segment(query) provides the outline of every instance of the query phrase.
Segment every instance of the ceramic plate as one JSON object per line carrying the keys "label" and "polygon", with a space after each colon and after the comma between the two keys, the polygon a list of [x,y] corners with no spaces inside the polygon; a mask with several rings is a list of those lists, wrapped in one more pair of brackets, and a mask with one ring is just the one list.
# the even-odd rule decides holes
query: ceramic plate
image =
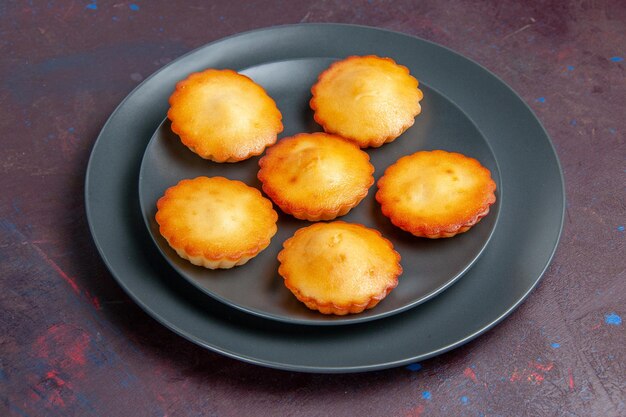
{"label": "ceramic plate", "polygon": [[[170,329],[200,345],[232,357],[269,367],[312,372],[354,372],[392,367],[424,359],[454,348],[478,336],[498,323],[519,305],[536,285],[552,258],[561,233],[565,202],[560,166],[548,136],[528,106],[503,82],[479,65],[441,46],[406,35],[372,28],[331,24],[306,24],[263,29],[238,35],[209,44],[171,63],[146,80],[122,102],[107,122],[93,148],[86,176],[86,210],[93,238],[104,261],[117,281],[142,308]],[[167,112],[167,99],[177,81],[189,73],[208,67],[233,68],[243,70],[279,62],[321,58],[330,59],[366,54],[389,56],[409,67],[429,89],[430,96],[439,95],[442,102],[456,107],[475,125],[499,167],[499,217],[493,234],[481,256],[463,277],[441,294],[418,306],[381,319],[341,326],[310,326],[271,320],[233,308],[206,295],[172,268],[156,248],[144,223],[137,191],[137,181],[144,152]]]}
{"label": "ceramic plate", "polygon": [[[208,270],[181,259],[160,235],[155,220],[156,202],[167,188],[186,178],[221,176],[242,181],[261,190],[257,177],[259,157],[232,164],[216,163],[202,159],[185,147],[171,130],[169,121],[164,121],[156,131],[145,152],[139,176],[139,197],[144,220],[159,250],[178,273],[211,296],[241,310],[265,317],[293,323],[321,325],[346,324],[384,317],[420,304],[441,292],[466,272],[481,254],[495,228],[499,205],[493,205],[490,214],[468,232],[449,239],[434,240],[417,238],[395,227],[383,215],[374,197],[377,187],[372,185],[366,198],[342,220],[362,224],[380,230],[393,244],[402,257],[403,274],[397,287],[375,308],[356,315],[339,316],[325,315],[308,309],[292,295],[277,272],[278,266],[277,256],[283,244],[297,229],[312,224],[284,214],[280,215],[277,233],[266,250],[245,265],[227,270]],[[402,156],[411,154],[419,150],[438,149],[460,152],[477,159],[491,171],[495,180],[499,185],[499,173],[496,160],[485,139],[468,117],[445,96],[423,84],[423,108],[414,125],[395,141],[379,148],[366,150],[375,169],[375,180],[383,175],[386,168]],[[319,131],[308,104],[311,97],[310,90],[318,75],[332,63],[334,59],[317,57],[264,63],[240,71],[263,86],[274,99],[282,113],[285,130],[280,138],[302,132]]]}

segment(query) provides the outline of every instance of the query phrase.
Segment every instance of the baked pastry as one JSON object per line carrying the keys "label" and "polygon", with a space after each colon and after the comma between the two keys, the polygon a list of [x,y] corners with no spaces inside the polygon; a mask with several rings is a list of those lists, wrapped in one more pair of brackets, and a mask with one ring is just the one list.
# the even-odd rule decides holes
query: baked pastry
{"label": "baked pastry", "polygon": [[358,224],[337,221],[330,223],[319,223],[297,230],[293,237],[284,242],[284,249],[277,255],[280,263],[279,273],[284,279],[285,286],[302,302],[309,308],[325,314],[345,315],[349,313],[358,313],[375,306],[398,284],[398,277],[402,272],[399,255],[393,248],[392,244],[377,231]]}
{"label": "baked pastry", "polygon": [[401,158],[388,168],[378,182],[377,200],[381,205],[383,214],[388,217],[394,225],[416,236],[431,238],[451,237],[457,234],[465,232],[488,214],[490,207],[496,200],[495,195],[496,184],[491,177],[489,170],[481,165],[477,160],[458,153],[453,153],[440,150],[422,151]]}
{"label": "baked pastry", "polygon": [[198,177],[194,179],[185,179],[167,190],[157,203],[156,220],[160,227],[160,233],[180,256],[194,264],[211,269],[226,268],[244,264],[268,246],[272,237],[277,231],[276,222],[278,217],[269,200],[262,196],[258,190],[238,181],[231,180],[221,177]]}
{"label": "baked pastry", "polygon": [[277,136],[283,129],[282,116],[274,101],[262,87],[247,77],[230,70],[207,69],[201,72],[193,73],[177,84],[174,92],[169,99],[170,106],[168,117],[171,121],[171,128],[188,148],[203,158],[219,162],[237,162],[262,153],[266,147],[276,142]]}
{"label": "baked pastry", "polygon": [[333,219],[346,214],[364,198],[374,181],[373,174],[374,168],[369,161],[369,156],[355,145],[337,136],[324,133],[304,133],[282,139],[278,143],[267,150],[266,155],[259,161],[260,169],[257,176],[262,183],[263,191],[286,213],[298,218],[313,221]]}
{"label": "baked pastry", "polygon": [[420,102],[424,95],[418,87],[418,81],[411,75],[406,67],[396,64],[393,59],[371,56],[352,56],[334,63],[320,75],[317,82],[312,88],[312,98],[309,103],[314,112],[314,118],[327,132],[334,133],[349,139],[361,147],[378,147],[397,138],[414,123],[414,119],[421,111]]}

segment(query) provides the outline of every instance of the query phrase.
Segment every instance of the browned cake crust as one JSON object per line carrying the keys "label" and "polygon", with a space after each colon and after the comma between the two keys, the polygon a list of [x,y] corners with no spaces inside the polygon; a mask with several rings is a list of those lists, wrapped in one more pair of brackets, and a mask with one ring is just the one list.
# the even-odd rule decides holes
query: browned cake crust
{"label": "browned cake crust", "polygon": [[365,197],[374,180],[373,176],[374,168],[369,161],[369,156],[355,145],[337,136],[324,133],[302,134],[282,139],[275,145],[269,148],[266,154],[259,162],[260,168],[257,176],[263,185],[263,191],[286,213],[298,218],[312,221],[323,220],[330,220],[347,213]]}
{"label": "browned cake crust", "polygon": [[220,177],[199,177],[194,179],[185,179],[167,190],[157,203],[156,220],[160,227],[160,233],[180,256],[195,264],[211,269],[228,268],[245,263],[267,247],[276,231],[277,214],[272,207],[272,203],[257,190],[239,181],[235,181]]}
{"label": "browned cake crust", "polygon": [[352,141],[362,148],[369,147],[377,147],[394,140],[413,124],[415,118],[421,111],[420,102],[424,95],[418,87],[418,80],[410,75],[408,68],[397,64],[390,58],[370,56],[352,56],[334,63],[320,75],[316,84],[312,87],[310,105],[314,112],[314,118],[327,132],[337,134]]}
{"label": "browned cake crust", "polygon": [[282,116],[273,99],[266,93],[264,89],[249,78],[232,70],[207,69],[190,75],[186,79],[179,82],[169,100],[170,106],[168,117],[171,121],[171,128],[188,148],[202,157],[217,162],[237,162],[262,153],[266,147],[276,142],[277,136],[283,129]]}
{"label": "browned cake crust", "polygon": [[376,306],[398,283],[398,277],[402,272],[399,254],[393,249],[393,245],[377,231],[358,224],[336,221],[331,223],[318,223],[298,230],[291,238],[284,242],[284,249],[277,255],[280,263],[279,271],[287,288],[310,309],[319,311],[324,314],[344,315],[352,313],[358,313]]}
{"label": "browned cake crust", "polygon": [[437,150],[433,151],[422,151],[401,158],[388,168],[378,182],[377,200],[381,205],[383,214],[388,217],[394,225],[417,236],[431,238],[450,237],[467,231],[489,213],[490,206],[496,201],[495,194],[496,185],[492,178],[488,169],[484,167],[475,159],[456,153]]}

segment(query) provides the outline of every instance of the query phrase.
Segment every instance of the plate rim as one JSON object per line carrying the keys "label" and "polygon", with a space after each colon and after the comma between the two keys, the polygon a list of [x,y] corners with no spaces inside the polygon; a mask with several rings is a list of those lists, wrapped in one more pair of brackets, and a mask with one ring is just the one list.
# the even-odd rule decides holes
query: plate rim
{"label": "plate rim", "polygon": [[[103,126],[92,147],[86,170],[84,192],[86,213],[90,234],[100,256],[109,272],[118,284],[134,302],[158,322],[179,335],[199,345],[229,357],[250,363],[290,371],[334,373],[369,371],[390,368],[433,357],[456,348],[472,340],[490,330],[518,308],[539,284],[552,262],[560,243],[563,232],[567,203],[562,165],[550,136],[528,103],[513,89],[498,76],[479,63],[443,45],[409,34],[398,31],[363,25],[335,23],[301,23],[264,27],[229,35],[202,45],[178,57],[156,71],[128,93],[124,99],[117,105]],[[142,301],[132,292],[124,281],[117,276],[97,236],[90,204],[88,203],[94,163],[98,149],[104,141],[104,133],[128,101],[151,79],[178,62],[203,49],[228,40],[270,30],[304,27],[353,28],[407,37],[444,50],[449,54],[469,62],[494,79],[528,111],[547,140],[547,144],[557,168],[560,187],[559,195],[562,205],[559,215],[558,230],[552,247],[540,272],[523,294],[505,310],[492,320],[475,331],[456,341],[429,352],[402,359],[367,365],[341,366],[322,366],[296,365],[253,357],[227,349],[200,339],[195,335],[180,328],[154,311],[152,307]]]}

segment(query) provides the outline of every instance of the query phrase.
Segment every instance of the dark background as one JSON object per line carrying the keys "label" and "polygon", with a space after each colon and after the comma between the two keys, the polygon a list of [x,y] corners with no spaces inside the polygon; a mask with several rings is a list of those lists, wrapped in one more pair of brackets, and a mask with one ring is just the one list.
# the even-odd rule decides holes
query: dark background
{"label": "dark background", "polygon": [[[626,2],[622,1],[357,1],[236,1],[189,2],[19,1],[0,4],[0,416],[159,416],[202,415],[228,416],[325,415],[626,416],[626,327],[621,318],[626,316],[626,197],[626,113]],[[221,37],[256,28],[298,22],[339,22],[369,25],[403,32],[440,43],[482,64],[512,86],[534,110],[552,138],[563,167],[568,203],[563,236],[555,257],[542,282],[523,305],[498,327],[459,349],[413,366],[363,374],[315,375],[270,370],[229,359],[197,347],[161,326],[136,306],[117,285],[98,256],[84,216],[83,181],[90,150],[103,124],[120,101],[148,75],[190,50]]]}

